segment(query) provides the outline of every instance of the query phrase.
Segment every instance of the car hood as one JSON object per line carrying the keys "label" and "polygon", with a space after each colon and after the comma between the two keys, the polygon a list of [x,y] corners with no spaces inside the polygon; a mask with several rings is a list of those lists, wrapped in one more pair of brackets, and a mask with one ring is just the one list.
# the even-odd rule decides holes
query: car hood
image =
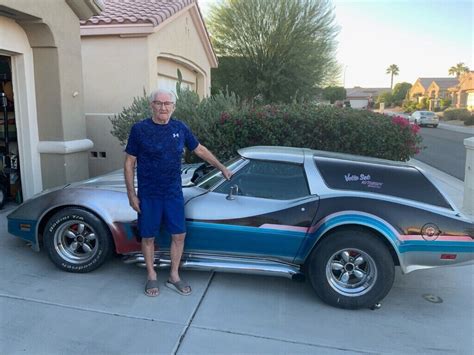
{"label": "car hood", "polygon": [[[75,182],[64,186],[64,188],[77,188],[100,189],[123,192],[126,193],[126,188],[123,168],[104,175],[103,175],[78,182]],[[182,180],[183,192],[187,195],[185,191],[194,186],[191,181],[194,171],[202,164],[183,164],[181,171],[182,172],[181,177]],[[137,186],[136,176],[135,178],[135,186]],[[201,189],[195,188],[200,191],[205,191]]]}

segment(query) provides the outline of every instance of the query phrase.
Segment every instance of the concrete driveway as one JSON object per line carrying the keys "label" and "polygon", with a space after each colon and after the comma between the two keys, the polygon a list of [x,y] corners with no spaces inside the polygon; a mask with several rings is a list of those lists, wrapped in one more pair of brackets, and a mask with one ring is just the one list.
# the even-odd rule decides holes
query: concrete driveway
{"label": "concrete driveway", "polygon": [[[0,214],[0,354],[104,354],[108,353],[139,354],[153,353],[174,354],[343,354],[366,353],[421,354],[472,354],[474,347],[474,266],[419,271],[403,276],[398,272],[393,289],[383,302],[381,309],[374,311],[368,309],[349,311],[332,308],[322,303],[314,294],[309,284],[280,278],[201,272],[184,272],[183,276],[193,285],[193,294],[187,297],[181,296],[162,286],[160,297],[148,298],[143,293],[145,274],[143,269],[123,264],[117,256],[95,272],[87,274],[71,274],[56,269],[43,252],[35,253],[20,240],[9,235],[6,229],[6,210]],[[163,283],[166,278],[166,271],[159,273],[159,280]]]}

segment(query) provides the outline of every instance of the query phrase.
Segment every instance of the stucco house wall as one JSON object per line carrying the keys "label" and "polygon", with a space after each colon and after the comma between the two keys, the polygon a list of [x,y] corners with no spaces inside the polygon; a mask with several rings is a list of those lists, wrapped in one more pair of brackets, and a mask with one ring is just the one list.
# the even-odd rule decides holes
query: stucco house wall
{"label": "stucco house wall", "polygon": [[85,111],[88,137],[94,142],[94,149],[89,152],[89,168],[91,177],[115,170],[122,167],[124,157],[123,148],[110,133],[112,127],[109,118],[118,113],[125,107],[130,106],[134,97],[143,95],[144,89],[148,94],[157,87],[175,90],[177,79],[177,70],[180,69],[183,79],[183,86],[195,91],[202,97],[210,95],[210,79],[211,67],[216,67],[217,63],[196,3],[191,1],[188,5],[158,25],[144,24],[136,24],[110,25],[98,23],[93,25],[86,23],[81,26],[85,100]]}
{"label": "stucco house wall", "polygon": [[409,93],[410,100],[414,100],[417,98],[425,96],[426,90],[425,85],[424,87],[419,78],[413,85],[410,90]]}
{"label": "stucco house wall", "polygon": [[[182,12],[179,16],[149,37],[149,57],[158,59],[152,63],[150,70],[151,78],[150,87],[159,85],[156,79],[156,75],[165,71],[177,80],[177,70],[178,66],[183,74],[183,80],[188,82],[190,81],[194,82],[194,90],[202,97],[210,95],[211,77],[211,62],[208,57],[202,43],[203,39],[199,35],[196,16],[192,16],[193,8]],[[167,62],[168,66],[163,65]],[[187,68],[191,73],[186,70]]]}
{"label": "stucco house wall", "polygon": [[460,76],[458,85],[454,87],[449,88],[449,92],[451,93],[452,101],[453,106],[457,108],[466,108],[474,112],[474,71],[471,71]]}
{"label": "stucco house wall", "polygon": [[115,36],[91,36],[82,38],[82,49],[84,80],[84,102],[86,118],[92,114],[118,112],[125,106],[130,104],[134,96],[139,96],[148,85],[148,73],[146,69],[149,64],[149,58],[146,54],[147,52],[148,42],[146,37],[122,38]]}
{"label": "stucco house wall", "polygon": [[100,5],[93,0],[85,0],[78,2],[67,0],[33,1],[2,0],[0,5],[1,17],[0,54],[11,57],[13,82],[13,89],[15,97],[15,115],[18,133],[18,145],[22,178],[23,197],[27,198],[46,188],[89,177],[87,162],[87,150],[92,147],[92,142],[86,138],[86,129],[83,106],[82,65],[79,20],[100,13]]}

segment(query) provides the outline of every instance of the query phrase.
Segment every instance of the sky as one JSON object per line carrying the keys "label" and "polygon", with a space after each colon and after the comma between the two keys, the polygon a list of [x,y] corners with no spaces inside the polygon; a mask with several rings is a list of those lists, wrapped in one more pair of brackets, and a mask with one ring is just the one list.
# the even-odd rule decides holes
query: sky
{"label": "sky", "polygon": [[[390,87],[390,75],[386,74],[386,69],[392,64],[397,64],[400,70],[399,75],[394,77],[394,85],[398,82],[414,83],[418,77],[449,77],[448,72],[450,67],[462,62],[474,71],[474,0],[333,0],[335,12],[335,22],[339,27],[339,33],[337,37],[337,59],[341,67],[340,84],[348,88],[356,86],[367,87]],[[211,5],[220,0],[198,0],[205,19]]]}

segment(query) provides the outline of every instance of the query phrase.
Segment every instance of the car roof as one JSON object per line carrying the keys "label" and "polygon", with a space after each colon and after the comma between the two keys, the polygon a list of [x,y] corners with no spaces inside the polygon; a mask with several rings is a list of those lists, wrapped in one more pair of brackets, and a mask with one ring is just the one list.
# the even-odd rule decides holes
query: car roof
{"label": "car roof", "polygon": [[339,153],[301,148],[277,146],[255,146],[244,148],[238,150],[239,155],[248,159],[267,160],[289,162],[303,164],[305,156],[311,155],[315,157],[353,161],[364,163],[389,165],[394,166],[409,166],[405,162],[401,162],[377,158],[343,153]]}
{"label": "car roof", "polygon": [[372,164],[380,164],[385,165],[406,167],[410,165],[406,163],[399,161],[395,161],[384,159],[358,155],[343,153],[339,153],[326,151],[312,150],[315,158],[325,158],[341,160],[345,160],[353,162],[367,163]]}
{"label": "car roof", "polygon": [[310,151],[309,149],[289,147],[277,146],[255,146],[239,149],[238,152],[242,157],[250,159],[267,160],[289,162],[302,164],[304,161],[305,151]]}

